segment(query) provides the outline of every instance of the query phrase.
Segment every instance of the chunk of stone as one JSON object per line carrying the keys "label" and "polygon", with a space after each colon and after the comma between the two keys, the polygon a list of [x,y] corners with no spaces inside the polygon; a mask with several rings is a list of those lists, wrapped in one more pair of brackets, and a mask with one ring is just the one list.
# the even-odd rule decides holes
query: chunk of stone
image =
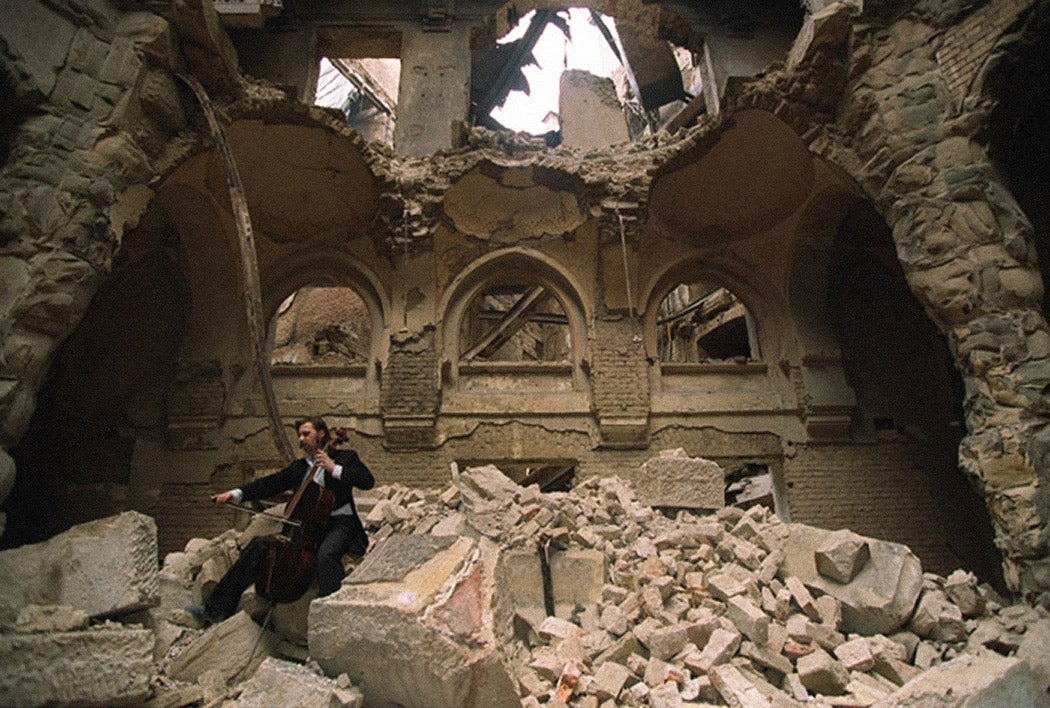
{"label": "chunk of stone", "polygon": [[249,677],[266,657],[272,655],[279,640],[276,635],[263,629],[245,612],[239,612],[223,622],[210,628],[182,651],[168,665],[166,673],[174,679],[189,682],[197,682],[202,674],[208,671],[219,671],[228,683],[238,681]]}
{"label": "chunk of stone", "polygon": [[875,660],[868,643],[864,637],[857,637],[834,648],[833,652],[836,658],[850,671],[868,671],[874,667]]}
{"label": "chunk of stone", "polygon": [[718,627],[712,634],[706,645],[699,655],[687,659],[686,664],[689,669],[702,673],[708,673],[713,666],[727,662],[736,652],[740,645],[742,638],[738,632],[731,632]]}
{"label": "chunk of stone", "polygon": [[807,586],[833,596],[842,603],[842,631],[866,635],[890,633],[903,625],[911,616],[922,588],[922,569],[918,558],[906,546],[877,539],[866,538],[870,553],[870,559],[859,573],[847,584],[827,579],[818,572],[814,558],[814,551],[823,546],[832,532],[800,524],[775,525],[768,533],[782,540],[785,557],[780,569],[779,578],[795,576]]}
{"label": "chunk of stone", "polygon": [[727,705],[737,708],[764,708],[771,705],[771,701],[738,669],[730,664],[713,667],[709,675],[712,684],[719,693]]}
{"label": "chunk of stone", "polygon": [[615,701],[632,675],[628,668],[613,661],[606,661],[600,665],[594,675],[593,692],[600,700],[611,700]]}
{"label": "chunk of stone", "polygon": [[468,506],[475,509],[483,502],[506,502],[511,500],[522,488],[494,465],[468,468],[458,475],[455,482]]}
{"label": "chunk of stone", "polygon": [[1028,627],[1017,651],[1016,657],[1023,660],[1030,666],[1037,681],[1039,687],[1045,694],[1050,695],[1050,619],[1042,619]]}
{"label": "chunk of stone", "polygon": [[820,612],[811,594],[802,581],[793,576],[789,576],[784,579],[785,588],[806,616],[815,621],[820,621]]}
{"label": "chunk of stone", "polygon": [[44,632],[70,632],[87,629],[90,620],[87,613],[80,609],[64,606],[28,605],[19,609],[14,624],[9,628],[13,631],[23,633]]}
{"label": "chunk of stone", "polygon": [[684,625],[675,625],[656,629],[650,634],[646,643],[651,655],[657,658],[665,660],[669,659],[682,650],[689,641],[687,630]]}
{"label": "chunk of stone", "polygon": [[[237,701],[238,708],[268,708],[279,705],[295,706],[299,708],[329,708],[334,705],[345,705],[345,699],[338,698],[342,688],[336,680],[320,675],[298,664],[268,657],[258,667],[250,679],[242,684],[242,691]],[[359,703],[363,705],[363,695]]]}
{"label": "chunk of stone", "polygon": [[727,615],[739,631],[757,644],[762,645],[767,644],[769,633],[769,617],[757,606],[745,597],[734,596],[726,603],[727,609]]}
{"label": "chunk of stone", "polygon": [[1047,696],[1040,688],[1028,664],[1016,658],[1002,656],[993,652],[985,652],[978,656],[966,654],[932,668],[909,681],[878,704],[879,708],[923,708],[997,706],[1043,706],[1047,704]]}
{"label": "chunk of stone", "polygon": [[651,506],[663,506],[698,509],[719,509],[725,506],[724,473],[718,464],[710,460],[689,457],[684,449],[666,450],[642,464],[639,476],[633,481],[639,502]]}
{"label": "chunk of stone", "polygon": [[965,641],[967,634],[961,610],[948,600],[947,596],[941,591],[928,591],[923,594],[909,628],[921,637],[950,642]]}
{"label": "chunk of stone", "polygon": [[840,583],[849,583],[870,559],[870,551],[867,541],[862,537],[846,529],[832,532],[824,542],[814,550],[814,559],[818,572],[825,577]]}
{"label": "chunk of stone", "polygon": [[137,512],[125,512],[118,515],[78,525],[43,542],[0,552],[0,605],[18,608],[29,604],[70,606],[84,611],[93,617],[119,615],[155,606],[159,600],[157,534],[154,519]]}
{"label": "chunk of stone", "polygon": [[944,591],[952,603],[959,607],[965,617],[978,617],[984,614],[986,606],[985,600],[978,589],[976,576],[972,573],[960,569],[951,573],[946,579],[944,585]]}
{"label": "chunk of stone", "polygon": [[82,705],[139,705],[149,698],[154,639],[150,630],[118,628],[108,624],[102,627],[83,631],[24,634],[0,634],[0,706]]}
{"label": "chunk of stone", "polygon": [[804,686],[811,691],[827,695],[840,695],[845,693],[850,677],[844,666],[825,651],[818,649],[813,652],[799,658],[796,664],[797,671]]}
{"label": "chunk of stone", "polygon": [[312,602],[309,619],[309,643],[311,654],[327,675],[347,674],[376,705],[424,706],[434,708],[461,706],[521,706],[513,673],[502,657],[497,627],[511,626],[510,588],[497,587],[498,549],[486,539],[415,535],[404,537],[393,536],[377,546],[345,580],[340,591]]}

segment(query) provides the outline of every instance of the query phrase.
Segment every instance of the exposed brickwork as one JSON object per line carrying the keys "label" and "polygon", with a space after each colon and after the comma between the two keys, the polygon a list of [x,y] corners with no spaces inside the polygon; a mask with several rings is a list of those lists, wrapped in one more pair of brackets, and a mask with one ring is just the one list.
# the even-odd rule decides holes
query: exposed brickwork
{"label": "exposed brickwork", "polygon": [[948,539],[930,487],[921,469],[912,460],[915,451],[903,446],[886,444],[869,446],[801,446],[795,455],[784,460],[784,475],[793,521],[832,529],[849,528],[858,533],[906,544],[920,557],[926,570],[945,574],[960,566],[960,562],[948,546]]}
{"label": "exposed brickwork", "polygon": [[1032,5],[1034,0],[995,0],[981,7],[959,24],[945,31],[943,44],[937,53],[937,60],[954,97],[961,101],[969,92],[970,87],[1004,31],[1026,10]]}
{"label": "exposed brickwork", "polygon": [[634,416],[647,416],[649,411],[650,399],[647,365],[640,326],[636,320],[625,319],[617,321],[597,321],[593,326],[591,380],[593,396],[593,408],[599,417]]}
{"label": "exposed brickwork", "polygon": [[392,342],[383,377],[381,395],[382,409],[386,415],[403,416],[436,415],[441,395],[438,384],[438,359],[434,344],[433,334],[431,330],[407,342]]}

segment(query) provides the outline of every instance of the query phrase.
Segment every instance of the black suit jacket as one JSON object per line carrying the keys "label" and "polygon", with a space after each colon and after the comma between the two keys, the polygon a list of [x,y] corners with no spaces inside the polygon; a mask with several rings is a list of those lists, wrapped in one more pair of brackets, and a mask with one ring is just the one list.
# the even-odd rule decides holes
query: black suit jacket
{"label": "black suit jacket", "polygon": [[[336,479],[329,473],[325,472],[325,488],[333,490],[335,509],[349,503],[353,513],[350,522],[353,529],[354,540],[351,551],[356,555],[362,555],[367,548],[368,542],[366,533],[356,511],[352,491],[354,487],[366,490],[374,487],[375,481],[370,470],[360,459],[355,450],[329,450],[329,455],[335,463],[343,468],[340,479]],[[242,486],[243,501],[250,501],[274,496],[285,491],[295,492],[302,482],[304,475],[310,470],[306,458],[299,458],[283,469],[277,472],[252,481]]]}

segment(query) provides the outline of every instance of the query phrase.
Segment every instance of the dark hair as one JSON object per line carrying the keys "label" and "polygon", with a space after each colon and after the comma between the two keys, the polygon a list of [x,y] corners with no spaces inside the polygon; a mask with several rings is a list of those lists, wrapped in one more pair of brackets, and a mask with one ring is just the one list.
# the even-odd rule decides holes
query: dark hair
{"label": "dark hair", "polygon": [[327,442],[330,438],[329,428],[324,420],[319,417],[313,417],[297,420],[295,423],[295,429],[297,433],[302,425],[307,424],[311,424],[314,429],[319,433],[323,433],[323,438],[322,443]]}

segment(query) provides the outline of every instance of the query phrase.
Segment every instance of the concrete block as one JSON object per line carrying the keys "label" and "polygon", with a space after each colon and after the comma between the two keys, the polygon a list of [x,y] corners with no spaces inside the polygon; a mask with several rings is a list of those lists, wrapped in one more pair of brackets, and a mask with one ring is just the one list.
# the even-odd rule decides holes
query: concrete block
{"label": "concrete block", "polygon": [[699,509],[718,509],[725,506],[724,473],[720,466],[709,460],[688,457],[683,449],[665,451],[643,463],[640,474],[634,483],[639,502],[651,506],[681,507]]}
{"label": "concrete block", "polygon": [[0,577],[6,579],[0,585],[0,604],[16,608],[29,604],[64,605],[83,610],[93,617],[120,615],[154,606],[159,603],[158,562],[156,524],[152,518],[136,512],[125,512],[115,516],[80,524],[46,541],[0,552]]}
{"label": "concrete block", "polygon": [[82,705],[136,705],[144,703],[150,694],[154,637],[150,630],[117,628],[107,626],[83,631],[22,634],[0,634],[0,706]]}
{"label": "concrete block", "polygon": [[[309,644],[312,656],[328,675],[347,674],[373,704],[436,708],[460,706],[520,706],[517,684],[498,647],[509,638],[513,612],[509,588],[497,588],[498,549],[486,539],[443,538],[452,543],[437,547],[429,536],[392,537],[374,549],[335,593],[312,602],[309,619]],[[383,570],[382,575],[372,571],[370,566]]]}

